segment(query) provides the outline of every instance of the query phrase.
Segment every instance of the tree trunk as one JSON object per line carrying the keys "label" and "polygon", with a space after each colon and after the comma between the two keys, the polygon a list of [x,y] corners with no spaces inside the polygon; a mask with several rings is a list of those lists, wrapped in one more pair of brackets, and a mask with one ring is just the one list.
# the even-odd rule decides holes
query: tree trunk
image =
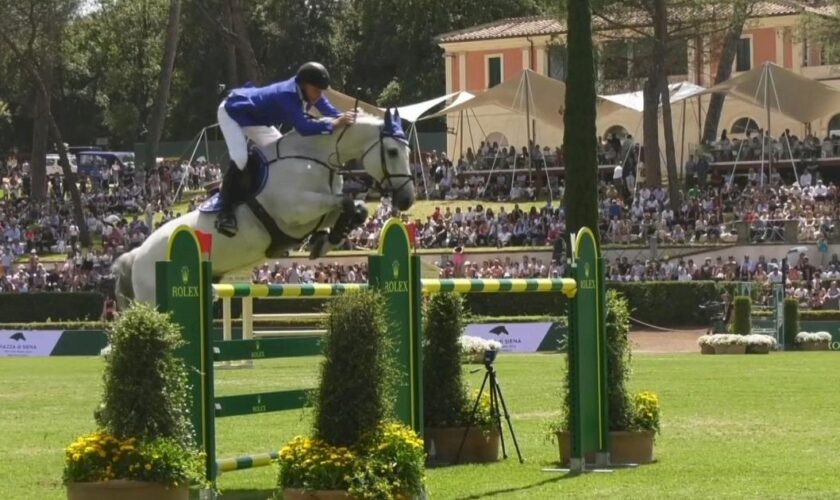
{"label": "tree trunk", "polygon": [[646,184],[650,187],[659,187],[662,183],[659,138],[658,107],[660,96],[658,78],[654,75],[649,75],[643,86],[644,105],[643,116],[643,154]]}
{"label": "tree trunk", "polygon": [[[227,88],[230,89],[236,88],[240,83],[238,75],[236,43],[228,37],[224,37],[223,42],[225,46],[226,56],[226,70]],[[232,32],[233,30],[230,3],[224,1],[222,10],[224,27]]]}
{"label": "tree trunk", "polygon": [[[76,181],[76,175],[72,170],[69,162],[68,153],[63,141],[63,136],[50,109],[47,115],[50,130],[59,150],[60,163],[64,177],[64,190],[70,194],[74,220],[80,231],[80,243],[83,248],[88,249],[92,248],[92,240],[85,216],[80,195]],[[0,29],[0,41],[7,46],[24,65],[36,85],[36,91],[49,100],[50,95],[33,58],[24,56],[7,31]],[[60,46],[60,39],[53,40],[56,47]],[[55,37],[61,36],[60,30],[56,30]]]}
{"label": "tree trunk", "polygon": [[147,138],[147,150],[145,168],[148,173],[156,167],[156,159],[165,120],[170,90],[179,35],[179,24],[181,0],[171,0],[170,5],[166,36],[160,77],[158,83],[158,87],[149,126],[149,134]]}
{"label": "tree trunk", "polygon": [[245,77],[252,83],[257,84],[261,82],[262,78],[260,66],[248,36],[247,25],[244,18],[242,6],[240,0],[229,0],[232,25],[236,36],[236,43],[245,71]]}
{"label": "tree trunk", "polygon": [[668,31],[668,14],[665,0],[654,0],[654,62],[653,66],[657,73],[656,77],[662,112],[666,159],[666,169],[668,177],[669,195],[671,202],[671,208],[679,214],[680,200],[679,178],[678,180],[674,141],[673,126],[667,75],[667,58],[670,47]]}
{"label": "tree trunk", "polygon": [[660,84],[661,92],[663,124],[666,155],[666,169],[668,177],[670,204],[675,213],[680,213],[681,203],[681,184],[678,178],[678,171],[676,161],[670,99],[667,82],[663,75],[664,83]]}
{"label": "tree trunk", "polygon": [[32,201],[39,203],[46,202],[47,195],[46,155],[48,151],[49,133],[48,115],[50,111],[50,101],[52,78],[52,65],[47,62],[47,57],[43,57],[44,63],[42,70],[42,76],[48,93],[46,96],[40,92],[35,92],[35,111],[33,118],[32,155],[30,161],[30,194]]}
{"label": "tree trunk", "polygon": [[590,0],[569,0],[567,4],[568,10],[568,28],[567,43],[569,71],[566,86],[564,121],[564,148],[566,160],[566,177],[565,204],[568,233],[576,232],[583,227],[589,227],[598,239],[598,206],[597,193],[598,179],[596,115],[595,70],[592,38]]}
{"label": "tree trunk", "polygon": [[[750,2],[743,0],[738,0],[733,3],[733,15],[732,20],[725,35],[715,78],[714,86],[731,78],[732,69],[736,54],[737,44],[740,39],[747,16]],[[707,143],[715,141],[726,94],[712,94],[710,100],[705,121],[702,140]]]}

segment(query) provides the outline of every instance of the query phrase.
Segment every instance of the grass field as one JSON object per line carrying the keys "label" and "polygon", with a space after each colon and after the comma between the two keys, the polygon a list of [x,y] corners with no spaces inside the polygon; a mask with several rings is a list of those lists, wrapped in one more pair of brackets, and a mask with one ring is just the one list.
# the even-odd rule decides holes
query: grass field
{"label": "grass field", "polygon": [[[557,447],[544,439],[546,422],[557,416],[564,361],[560,354],[502,355],[496,366],[526,461],[522,466],[514,458],[495,464],[432,469],[427,472],[430,497],[445,499],[511,498],[531,499],[582,498],[840,498],[840,422],[838,418],[840,367],[836,352],[818,353],[776,353],[766,356],[635,355],[631,390],[656,390],[662,402],[662,433],[655,444],[658,463],[631,470],[575,476],[544,472],[540,469],[557,465]],[[79,434],[93,430],[92,410],[99,400],[102,362],[94,358],[0,358],[0,423],[4,430],[0,445],[0,499],[56,499],[65,497],[61,482],[63,447]],[[286,440],[308,429],[309,414],[299,411],[220,420],[218,432],[219,454],[225,456],[279,448]],[[312,358],[258,362],[254,370],[222,371],[216,392],[229,395],[263,389],[306,387],[317,383],[317,360]],[[219,482],[225,498],[262,499],[269,497],[276,479],[273,467],[225,474]],[[477,386],[484,371],[467,376]]]}

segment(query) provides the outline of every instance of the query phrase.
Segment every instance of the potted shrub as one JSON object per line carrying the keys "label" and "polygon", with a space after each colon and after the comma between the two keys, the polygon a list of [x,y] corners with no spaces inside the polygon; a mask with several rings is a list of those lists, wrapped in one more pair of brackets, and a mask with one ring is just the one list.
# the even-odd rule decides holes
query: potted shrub
{"label": "potted shrub", "polygon": [[714,345],[712,342],[715,334],[706,334],[708,335],[703,335],[698,338],[697,341],[701,349],[701,354],[715,354],[715,350]]}
{"label": "potted shrub", "polygon": [[746,354],[768,354],[769,352],[777,347],[777,342],[775,338],[769,335],[759,334],[753,334],[743,337],[746,344]]}
{"label": "potted shrub", "polygon": [[493,340],[488,340],[478,337],[473,336],[461,335],[458,340],[461,354],[461,359],[463,363],[479,364],[483,364],[484,360],[485,351],[501,351],[501,343]]}
{"label": "potted shrub", "polygon": [[784,344],[785,349],[793,349],[797,346],[796,337],[799,331],[799,301],[795,298],[786,298],[783,304]]}
{"label": "potted shrub", "polygon": [[751,332],[751,298],[747,296],[736,296],[733,301],[733,325],[732,332],[738,335],[749,335]]}
{"label": "potted shrub", "polygon": [[[486,389],[474,420],[470,423],[470,418],[477,394],[469,398],[466,384],[463,380],[460,359],[460,340],[462,336],[465,315],[462,296],[452,293],[441,293],[430,296],[427,306],[424,329],[424,418],[425,426],[424,433],[426,448],[431,463],[444,464],[458,462],[488,462],[498,460],[499,440],[499,430],[492,425],[492,419],[489,414],[489,388]],[[466,431],[467,436],[459,458],[458,451]]]}
{"label": "potted shrub", "polygon": [[395,369],[392,361],[392,347],[387,336],[387,323],[383,297],[375,291],[367,290],[339,296],[330,302],[320,382],[315,399],[313,432],[311,436],[297,436],[280,450],[278,486],[285,499],[380,498],[414,498],[423,494],[425,457],[422,439],[408,427],[390,420],[394,401]]}
{"label": "potted shrub", "polygon": [[714,337],[710,340],[715,350],[715,354],[746,354],[746,344],[745,335],[733,334],[717,334],[711,336]]}
{"label": "potted shrub", "polygon": [[[631,352],[628,334],[630,329],[630,314],[627,299],[614,290],[608,290],[606,326],[607,332],[607,361],[608,413],[610,436],[610,461],[615,464],[644,464],[654,462],[654,437],[660,430],[660,409],[658,397],[655,393],[644,391],[631,396],[626,388],[626,382],[631,372]],[[562,421],[550,425],[551,437],[557,439],[560,450],[561,465],[568,466],[571,448],[569,429],[569,411],[571,400],[567,377],[563,390],[564,396],[564,411]],[[586,457],[587,463],[595,463],[595,454]]]}
{"label": "potted shrub", "polygon": [[805,332],[799,332],[795,338],[795,342],[799,350],[808,351],[829,350],[832,337],[829,332],[817,332],[813,333]]}
{"label": "potted shrub", "polygon": [[80,437],[65,450],[65,465],[63,477],[69,500],[92,500],[117,498],[121,500],[142,499],[188,499],[190,482],[203,483],[203,460],[194,443],[192,427],[189,418],[189,398],[185,364],[174,352],[183,344],[180,327],[148,305],[134,304],[111,325],[109,333],[111,351],[106,357],[103,401],[94,416],[100,430]]}

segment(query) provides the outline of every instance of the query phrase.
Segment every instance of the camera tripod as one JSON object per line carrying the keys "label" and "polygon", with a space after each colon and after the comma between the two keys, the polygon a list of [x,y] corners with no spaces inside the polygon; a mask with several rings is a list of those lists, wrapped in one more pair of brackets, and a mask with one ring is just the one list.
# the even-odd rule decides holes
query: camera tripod
{"label": "camera tripod", "polygon": [[496,351],[485,351],[485,366],[486,372],[478,394],[475,401],[455,459],[455,464],[459,463],[465,442],[470,430],[473,426],[475,418],[483,393],[489,382],[490,400],[490,410],[492,425],[498,428],[503,456],[504,460],[508,458],[501,419],[500,404],[517,453],[520,464],[524,462],[501,389],[497,379],[496,373],[492,363],[495,359],[496,355]]}

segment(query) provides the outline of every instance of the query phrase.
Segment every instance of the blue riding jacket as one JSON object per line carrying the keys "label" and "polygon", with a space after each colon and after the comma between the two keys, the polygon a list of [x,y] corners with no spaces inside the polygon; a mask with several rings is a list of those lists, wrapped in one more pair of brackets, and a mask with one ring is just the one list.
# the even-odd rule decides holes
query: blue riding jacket
{"label": "blue riding jacket", "polygon": [[[307,114],[313,105],[305,102],[294,78],[279,82],[263,87],[248,86],[232,90],[225,102],[225,110],[241,127],[254,126],[274,126],[291,125],[303,136],[332,133],[333,127],[330,121],[318,121]],[[329,101],[326,97],[322,96],[313,106],[325,117],[336,117],[341,114]]]}

